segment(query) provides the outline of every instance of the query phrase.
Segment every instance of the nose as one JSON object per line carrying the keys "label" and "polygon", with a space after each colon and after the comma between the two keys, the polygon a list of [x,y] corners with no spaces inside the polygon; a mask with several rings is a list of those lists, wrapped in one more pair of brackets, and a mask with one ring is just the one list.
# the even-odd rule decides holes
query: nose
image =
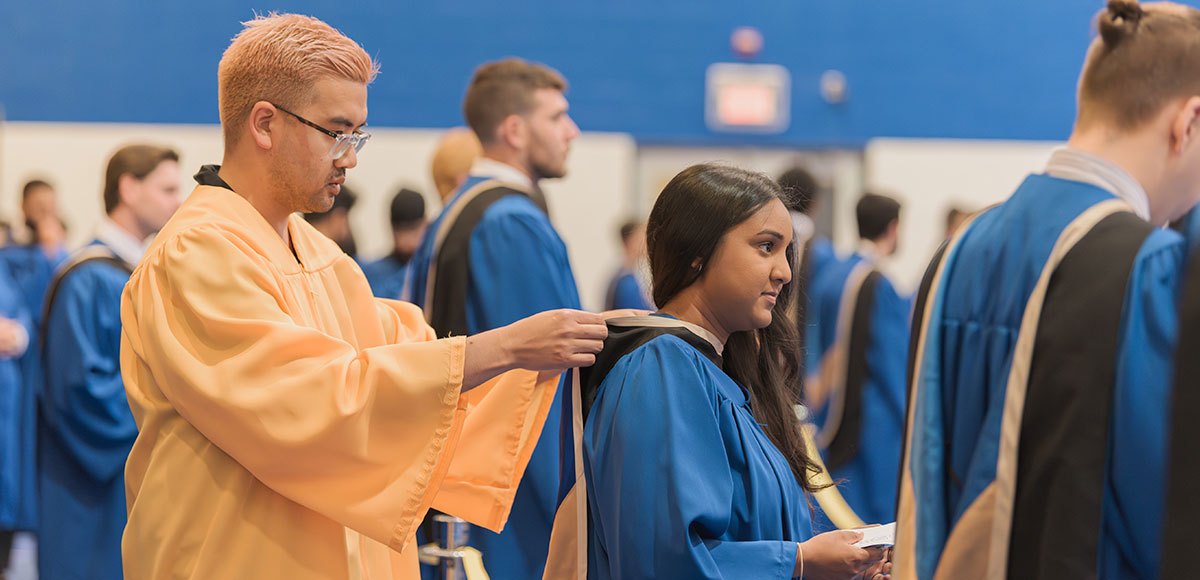
{"label": "nose", "polygon": [[335,167],[347,169],[354,168],[357,164],[357,152],[354,147],[350,147],[342,156],[334,160]]}
{"label": "nose", "polygon": [[569,125],[568,132],[568,141],[572,140],[579,136],[581,132],[579,128],[572,118],[571,119],[568,115],[567,120]]}
{"label": "nose", "polygon": [[775,280],[779,280],[781,285],[786,285],[792,280],[792,268],[787,259],[786,252],[780,252],[775,262],[775,266],[772,273]]}

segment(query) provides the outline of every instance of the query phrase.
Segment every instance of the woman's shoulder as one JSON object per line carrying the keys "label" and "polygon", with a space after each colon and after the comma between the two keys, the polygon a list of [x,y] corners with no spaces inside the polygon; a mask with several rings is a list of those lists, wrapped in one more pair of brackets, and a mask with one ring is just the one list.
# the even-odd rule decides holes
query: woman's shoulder
{"label": "woman's shoulder", "polygon": [[[734,381],[703,352],[683,338],[675,334],[665,333],[653,337],[631,350],[617,361],[602,382],[601,391],[606,390],[606,385],[619,384],[637,384],[636,398],[646,403],[651,399],[694,399],[702,397],[715,405],[721,399],[727,399],[740,405],[745,402],[744,394]],[[631,393],[622,388],[625,397]],[[653,384],[653,389],[644,388]]]}
{"label": "woman's shoulder", "polygon": [[683,338],[673,333],[661,333],[648,338],[624,354],[613,367],[613,372],[620,370],[626,373],[662,373],[668,365],[675,372],[689,370],[708,375],[713,370],[717,370],[698,349]]}

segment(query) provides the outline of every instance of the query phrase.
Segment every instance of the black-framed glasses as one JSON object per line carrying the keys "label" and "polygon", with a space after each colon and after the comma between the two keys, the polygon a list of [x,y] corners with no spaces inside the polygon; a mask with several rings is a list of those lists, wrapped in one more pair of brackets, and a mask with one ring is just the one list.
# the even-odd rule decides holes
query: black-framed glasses
{"label": "black-framed glasses", "polygon": [[282,111],[291,115],[304,124],[317,130],[335,139],[335,142],[329,153],[330,157],[335,160],[341,158],[351,147],[358,153],[370,138],[371,134],[362,130],[349,133],[335,132],[312,122],[297,114],[281,106],[272,103],[273,106]]}

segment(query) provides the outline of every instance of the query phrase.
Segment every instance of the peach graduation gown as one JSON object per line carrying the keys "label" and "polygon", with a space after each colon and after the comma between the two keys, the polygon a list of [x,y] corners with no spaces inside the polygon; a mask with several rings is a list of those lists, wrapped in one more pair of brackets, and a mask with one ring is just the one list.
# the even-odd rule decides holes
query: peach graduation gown
{"label": "peach graduation gown", "polygon": [[516,489],[552,402],[557,377],[539,382],[536,372],[510,371],[463,396],[461,391],[466,338],[437,339],[414,305],[375,298],[357,264],[295,214],[287,222],[294,253],[246,199],[226,188],[200,185],[155,240],[123,293],[121,365],[130,404],[140,431],[125,468],[129,519],[122,542],[125,578],[381,579],[419,577],[413,531],[431,506],[497,531],[503,527]]}

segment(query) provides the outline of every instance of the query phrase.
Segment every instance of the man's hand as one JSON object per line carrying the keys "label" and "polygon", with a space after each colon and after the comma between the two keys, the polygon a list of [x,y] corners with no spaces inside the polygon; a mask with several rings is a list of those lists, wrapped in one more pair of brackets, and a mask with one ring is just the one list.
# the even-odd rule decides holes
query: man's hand
{"label": "man's hand", "polygon": [[539,371],[557,371],[593,364],[608,334],[602,315],[574,310],[563,309],[540,313],[507,326],[468,337],[464,372],[463,393],[501,373],[518,368]]}
{"label": "man's hand", "polygon": [[602,349],[604,340],[607,336],[607,328],[601,315],[581,311],[564,309],[544,312],[519,321],[502,329],[508,334],[506,345],[511,352],[513,367],[539,371],[561,370],[583,366],[589,366],[595,362],[595,355]]}

